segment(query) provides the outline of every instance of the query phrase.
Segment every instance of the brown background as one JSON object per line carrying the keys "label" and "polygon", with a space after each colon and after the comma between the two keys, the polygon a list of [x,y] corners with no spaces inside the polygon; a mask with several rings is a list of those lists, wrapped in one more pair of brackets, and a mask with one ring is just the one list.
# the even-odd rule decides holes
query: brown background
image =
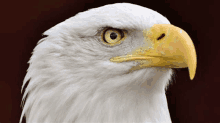
{"label": "brown background", "polygon": [[[174,81],[167,91],[167,97],[171,116],[173,123],[220,123],[220,98],[219,100],[220,84],[219,80],[220,78],[220,63],[219,56],[220,52],[219,48],[220,44],[220,33],[219,2],[212,0],[152,0],[141,0],[143,1],[133,0],[136,2],[126,1],[127,2],[138,4],[152,9],[157,11],[168,18],[172,24],[182,28],[190,35],[194,42],[196,48],[198,63],[196,75],[193,81],[189,80],[188,69],[180,69],[176,70],[176,75],[173,79]],[[0,9],[0,43],[0,65],[1,63],[0,72],[0,123],[18,123],[21,112],[20,104],[22,95],[20,89],[28,66],[27,62],[31,55],[31,53],[36,44],[42,37],[42,33],[51,27],[59,23],[81,11],[111,3],[120,2],[125,2],[123,1],[88,0],[46,0],[37,0],[9,1],[7,2],[1,2]]]}

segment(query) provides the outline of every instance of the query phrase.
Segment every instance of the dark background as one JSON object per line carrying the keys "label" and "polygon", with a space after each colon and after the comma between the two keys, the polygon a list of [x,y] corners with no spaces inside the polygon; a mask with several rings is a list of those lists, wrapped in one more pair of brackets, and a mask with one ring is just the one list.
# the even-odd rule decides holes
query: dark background
{"label": "dark background", "polygon": [[126,1],[116,1],[112,0],[107,2],[103,0],[61,0],[37,0],[33,1],[29,0],[17,1],[8,1],[1,2],[0,9],[0,13],[1,17],[0,22],[0,61],[1,67],[0,72],[0,123],[18,123],[22,109],[21,109],[20,104],[22,96],[21,91],[21,86],[28,67],[27,63],[36,44],[42,37],[42,33],[51,27],[80,12],[92,8],[102,6],[106,4],[118,2],[128,2],[133,3],[150,8],[160,13],[168,18],[172,24],[177,26],[185,30],[190,35],[194,42],[197,53],[198,64],[196,74],[194,80],[189,80],[189,74],[187,69],[181,69],[175,70],[177,75],[173,77],[174,83],[168,87],[167,96],[171,118],[174,123],[220,123],[220,101],[219,94],[220,90],[219,85],[220,73],[219,69],[220,67],[219,52],[220,32],[219,2],[212,0],[157,0],[141,0],[143,1],[133,0],[136,2]]}

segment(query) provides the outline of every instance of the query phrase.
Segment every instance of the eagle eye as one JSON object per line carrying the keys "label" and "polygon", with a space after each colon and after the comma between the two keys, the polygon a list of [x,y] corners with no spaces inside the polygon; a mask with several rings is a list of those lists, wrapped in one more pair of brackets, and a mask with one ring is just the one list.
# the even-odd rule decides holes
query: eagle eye
{"label": "eagle eye", "polygon": [[117,45],[115,44],[120,44],[123,39],[124,41],[125,37],[125,31],[118,29],[108,28],[104,30],[102,34],[102,41],[106,44],[112,46]]}

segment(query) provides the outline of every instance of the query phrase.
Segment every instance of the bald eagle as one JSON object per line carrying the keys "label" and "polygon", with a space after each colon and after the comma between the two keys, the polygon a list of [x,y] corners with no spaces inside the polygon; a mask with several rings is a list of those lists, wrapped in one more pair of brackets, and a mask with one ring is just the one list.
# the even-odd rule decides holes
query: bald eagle
{"label": "bald eagle", "polygon": [[23,108],[20,123],[25,116],[27,123],[171,123],[165,92],[173,73],[171,68],[183,68],[188,67],[190,78],[193,79],[195,75],[196,65],[196,52],[192,41],[187,33],[183,30],[173,25],[163,16],[157,12],[141,6],[127,3],[116,3],[89,10],[78,14],[56,25],[43,34],[48,36],[40,40],[34,50],[29,62],[29,68],[24,80],[23,87],[29,81],[23,96],[23,101],[26,100]]}

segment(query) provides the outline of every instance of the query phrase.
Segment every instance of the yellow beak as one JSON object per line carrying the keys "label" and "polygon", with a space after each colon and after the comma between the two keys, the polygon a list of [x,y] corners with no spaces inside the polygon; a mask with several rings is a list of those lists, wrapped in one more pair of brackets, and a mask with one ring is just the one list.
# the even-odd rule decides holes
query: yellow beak
{"label": "yellow beak", "polygon": [[132,52],[125,56],[119,56],[111,58],[110,61],[114,62],[137,61],[141,63],[140,67],[156,67],[177,68],[183,68],[188,67],[191,81],[194,78],[196,70],[197,59],[194,45],[191,39],[187,33],[183,30],[175,26],[168,24],[155,24],[149,29],[151,30],[144,30],[143,33],[145,40],[144,39],[145,44],[133,50]]}

